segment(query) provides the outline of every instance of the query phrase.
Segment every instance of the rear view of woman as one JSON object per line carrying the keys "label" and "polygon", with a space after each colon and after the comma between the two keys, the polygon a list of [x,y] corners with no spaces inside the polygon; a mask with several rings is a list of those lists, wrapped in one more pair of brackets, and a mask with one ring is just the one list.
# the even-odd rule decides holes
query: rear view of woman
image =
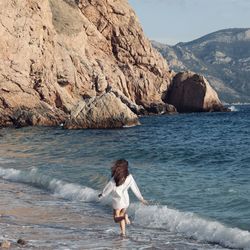
{"label": "rear view of woman", "polygon": [[147,201],[143,197],[133,177],[128,170],[128,161],[123,159],[119,159],[121,160],[117,160],[111,169],[111,176],[112,178],[106,186],[101,194],[99,194],[99,198],[107,196],[111,193],[112,197],[113,214],[115,222],[120,224],[121,234],[124,237],[126,233],[126,224],[130,224],[126,211],[129,206],[129,199],[128,190],[130,187],[135,195],[143,204],[147,204]]}

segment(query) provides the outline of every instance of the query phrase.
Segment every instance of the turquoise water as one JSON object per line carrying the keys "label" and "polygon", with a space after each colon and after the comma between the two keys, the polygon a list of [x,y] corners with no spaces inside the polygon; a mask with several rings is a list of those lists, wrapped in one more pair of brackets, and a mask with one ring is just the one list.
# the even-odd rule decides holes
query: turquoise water
{"label": "turquoise water", "polygon": [[[89,248],[108,249],[117,248],[117,241],[113,242],[118,236],[118,227],[114,225],[110,217],[111,211],[109,201],[99,202],[96,196],[108,180],[110,173],[110,167],[113,161],[119,158],[126,158],[130,164],[130,171],[134,176],[145,198],[150,201],[150,207],[141,206],[131,194],[132,204],[129,211],[133,224],[128,230],[128,239],[120,239],[122,243],[118,248],[134,248],[147,249],[151,247],[162,249],[222,249],[227,248],[250,249],[250,173],[250,106],[236,106],[233,113],[208,113],[145,117],[141,119],[142,125],[137,127],[113,130],[84,130],[70,131],[59,128],[37,128],[5,129],[0,130],[0,180],[15,185],[22,185],[31,196],[31,207],[43,206],[31,194],[41,192],[49,201],[53,196],[52,204],[61,202],[77,214],[81,214],[85,218],[101,218],[104,222],[88,225],[91,230],[91,237],[87,239],[75,240],[75,245],[64,249],[85,249]],[[17,223],[14,219],[6,219],[6,224]],[[43,247],[45,240],[38,243]],[[99,237],[99,241],[94,241],[95,237]],[[47,238],[48,247],[51,243]]]}

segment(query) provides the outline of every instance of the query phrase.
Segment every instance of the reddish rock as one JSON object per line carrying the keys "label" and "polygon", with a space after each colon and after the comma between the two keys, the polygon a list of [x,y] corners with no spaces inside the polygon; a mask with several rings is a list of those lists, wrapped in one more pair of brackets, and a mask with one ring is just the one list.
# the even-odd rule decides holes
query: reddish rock
{"label": "reddish rock", "polygon": [[168,91],[166,97],[166,102],[167,102],[175,106],[178,112],[202,112],[207,111],[205,112],[216,111],[225,111],[225,109],[220,101],[216,92],[212,88],[209,83],[204,76],[199,75],[192,72],[186,71],[188,72],[181,72],[175,75],[172,82],[171,86]]}
{"label": "reddish rock", "polygon": [[[74,0],[34,0],[23,2],[23,0],[16,0],[14,4],[8,0],[1,0],[0,8],[6,10],[0,14],[0,126],[54,125],[66,120],[79,103],[87,96],[96,97],[103,94],[111,87],[115,91],[121,92],[135,107],[142,104],[161,101],[161,94],[168,86],[170,82],[167,63],[152,47],[150,43],[143,33],[136,16],[126,0],[118,1],[98,0],[100,1],[79,0],[77,5]],[[42,107],[46,104],[47,108]]]}
{"label": "reddish rock", "polygon": [[[112,97],[122,113],[111,112],[122,118],[124,112],[128,115],[125,122],[120,119],[116,120],[115,126],[129,124],[132,116],[127,110],[127,108],[137,114],[152,113],[170,113],[174,108],[163,103],[162,97],[168,90],[172,78],[172,74],[166,62],[157,51],[153,49],[149,41],[145,36],[136,16],[126,0],[119,1],[113,0],[43,0],[16,1],[0,0],[0,9],[5,10],[0,13],[0,127],[13,125],[18,127],[32,125],[53,126],[66,122],[67,127],[110,127],[112,123],[102,109],[100,96],[105,96],[111,89],[116,98]],[[91,123],[91,120],[87,121],[90,111],[81,115],[83,122],[71,115],[87,99],[94,100],[99,108],[99,117]],[[206,110],[210,110],[209,98],[204,106]]]}

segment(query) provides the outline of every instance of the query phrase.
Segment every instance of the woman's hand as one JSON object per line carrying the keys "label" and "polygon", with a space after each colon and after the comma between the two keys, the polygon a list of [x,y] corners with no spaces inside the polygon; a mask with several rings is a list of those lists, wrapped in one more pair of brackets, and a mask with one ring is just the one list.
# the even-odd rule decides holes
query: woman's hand
{"label": "woman's hand", "polygon": [[144,199],[140,201],[145,205],[149,205],[148,201]]}

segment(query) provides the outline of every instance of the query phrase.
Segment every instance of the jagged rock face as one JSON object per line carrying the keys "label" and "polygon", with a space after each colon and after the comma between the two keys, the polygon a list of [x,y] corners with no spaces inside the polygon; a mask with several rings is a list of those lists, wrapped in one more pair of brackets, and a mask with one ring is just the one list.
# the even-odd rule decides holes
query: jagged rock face
{"label": "jagged rock face", "polygon": [[90,99],[79,104],[76,108],[72,113],[71,117],[65,122],[65,127],[70,129],[89,128],[120,128],[126,126],[132,126],[139,125],[138,117],[129,109],[127,105],[122,102],[114,93],[110,92],[97,97],[93,97]]}
{"label": "jagged rock face", "polygon": [[[82,12],[95,27],[102,36],[106,46],[106,54],[112,57],[119,68],[115,67],[118,72],[114,71],[112,73],[106,64],[107,60],[103,60],[104,73],[108,76],[110,83],[116,88],[122,90],[125,95],[138,104],[150,103],[161,100],[162,93],[169,85],[169,74],[167,64],[158,53],[151,46],[149,42],[145,37],[134,12],[130,7],[126,1],[107,0],[95,1],[79,0],[79,6]],[[97,39],[90,39],[93,46],[103,50],[103,46]],[[118,74],[115,79],[114,74]]]}
{"label": "jagged rock face", "polygon": [[181,72],[176,75],[173,80],[172,84],[167,93],[167,98],[168,102],[176,107],[178,112],[193,112],[216,111],[226,111],[220,101],[217,94],[211,87],[207,80],[202,76],[189,71],[185,72]]}
{"label": "jagged rock face", "polygon": [[178,72],[180,71],[191,70],[205,76],[218,93],[220,97],[223,101],[228,103],[237,102],[250,102],[250,84],[249,80],[250,76],[250,29],[228,29],[215,32],[190,42],[184,43],[178,43],[177,45],[173,46],[164,45],[159,43],[153,42],[154,45],[168,61],[170,68]]}
{"label": "jagged rock face", "polygon": [[170,83],[170,75],[167,64],[151,46],[148,40],[144,37],[143,32],[133,11],[129,6],[126,0],[119,1],[113,0],[81,0],[77,1],[69,0],[31,0],[27,1],[19,0],[1,0],[0,5],[0,127],[14,124],[25,125],[57,125],[70,119],[72,112],[88,97],[98,97],[111,89],[122,92],[123,98],[131,101],[135,106],[139,105],[146,106],[152,103],[162,103],[162,94],[168,87]]}

